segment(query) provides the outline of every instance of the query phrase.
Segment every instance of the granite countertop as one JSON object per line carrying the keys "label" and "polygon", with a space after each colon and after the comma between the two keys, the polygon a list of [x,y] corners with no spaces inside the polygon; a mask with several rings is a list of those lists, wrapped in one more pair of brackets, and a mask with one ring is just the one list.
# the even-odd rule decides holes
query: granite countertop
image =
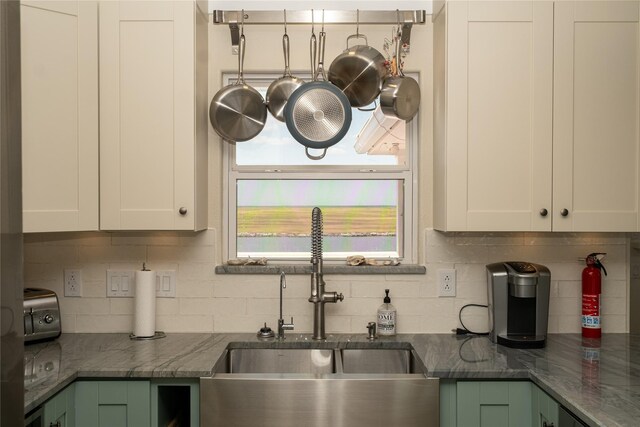
{"label": "granite countertop", "polygon": [[[528,379],[532,381],[588,424],[594,426],[622,426],[635,425],[640,417],[640,334],[605,334],[601,340],[582,341],[580,334],[550,334],[546,349],[520,350],[494,345],[485,337],[457,337],[451,334],[402,334],[395,337],[379,339],[372,344],[379,347],[397,346],[399,342],[411,344],[424,363],[430,375],[445,379]],[[229,343],[249,343],[264,346],[297,346],[316,345],[349,347],[370,346],[364,334],[354,335],[329,335],[326,343],[317,343],[310,339],[310,335],[290,333],[285,343],[258,341],[254,334],[168,334],[166,338],[152,341],[131,341],[126,334],[63,334],[58,340],[25,346],[25,413],[30,411],[78,378],[195,378],[211,375],[215,363]]]}

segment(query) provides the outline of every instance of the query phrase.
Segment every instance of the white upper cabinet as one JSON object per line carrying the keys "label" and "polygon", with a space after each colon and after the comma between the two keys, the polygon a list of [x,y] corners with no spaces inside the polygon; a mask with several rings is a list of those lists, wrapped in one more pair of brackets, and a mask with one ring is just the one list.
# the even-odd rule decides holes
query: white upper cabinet
{"label": "white upper cabinet", "polygon": [[555,4],[554,71],[554,136],[553,229],[560,231],[638,231],[639,166],[640,84],[639,2],[635,1],[585,2],[559,2]]}
{"label": "white upper cabinet", "polygon": [[22,130],[23,212],[24,232],[98,230],[98,9],[96,1],[30,1],[22,0],[21,5]]}
{"label": "white upper cabinet", "polygon": [[554,2],[538,1],[488,2],[452,2],[446,4],[434,21],[434,111],[435,177],[434,228],[450,231],[638,231],[639,99],[639,64],[638,2]]}
{"label": "white upper cabinet", "polygon": [[207,189],[207,19],[206,4],[181,1],[124,1],[120,2],[104,1],[99,4],[100,78],[100,229],[107,230],[196,230],[206,227]]}
{"label": "white upper cabinet", "polygon": [[551,230],[552,128],[553,31],[553,2],[470,2],[454,1],[447,4],[437,17],[434,24],[435,56],[435,185],[434,212],[435,228],[443,230],[500,231],[535,230]]}

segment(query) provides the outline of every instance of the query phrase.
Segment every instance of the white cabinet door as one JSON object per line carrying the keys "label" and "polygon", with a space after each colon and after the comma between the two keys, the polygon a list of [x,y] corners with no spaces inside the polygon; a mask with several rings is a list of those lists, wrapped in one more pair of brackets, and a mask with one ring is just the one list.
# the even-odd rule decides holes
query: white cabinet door
{"label": "white cabinet door", "polygon": [[638,1],[616,1],[612,2],[583,1],[579,2],[559,2],[555,4],[554,77],[554,196],[553,227],[554,231],[638,231],[638,164],[640,112],[639,105],[640,93],[639,5]]}
{"label": "white cabinet door", "polygon": [[[542,231],[551,229],[552,128],[553,28],[553,2],[515,2],[449,2],[444,10],[446,34],[442,36],[442,24],[435,23],[435,45],[445,42],[446,52],[435,47],[436,77],[436,141],[436,185],[435,218],[436,228],[451,231]],[[438,68],[438,60],[446,60],[446,69]],[[445,120],[445,131],[439,128]]]}
{"label": "white cabinet door", "polygon": [[[101,210],[100,227],[104,230],[192,230],[206,227],[206,215],[199,215],[206,200],[196,207],[196,195],[204,192],[196,186],[204,172],[196,169],[196,164],[202,164],[202,149],[203,143],[206,166],[206,121],[202,132],[201,105],[196,116],[196,83],[201,80],[195,75],[203,70],[196,62],[196,38],[206,40],[206,31],[201,33],[202,11],[191,1],[105,1],[100,3],[100,154]],[[197,89],[207,92],[206,87]]]}
{"label": "white cabinet door", "polygon": [[98,26],[97,3],[92,1],[23,1],[21,6],[22,127],[23,213],[24,232],[98,230]]}

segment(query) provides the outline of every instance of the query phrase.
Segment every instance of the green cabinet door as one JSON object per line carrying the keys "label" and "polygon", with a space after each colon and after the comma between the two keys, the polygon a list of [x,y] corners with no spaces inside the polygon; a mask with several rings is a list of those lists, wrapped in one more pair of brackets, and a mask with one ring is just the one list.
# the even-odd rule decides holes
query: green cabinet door
{"label": "green cabinet door", "polygon": [[150,381],[134,381],[76,381],[76,425],[81,426],[104,427],[150,427]]}
{"label": "green cabinet door", "polygon": [[559,404],[541,389],[535,385],[532,385],[532,408],[533,414],[532,427],[558,427],[559,423]]}
{"label": "green cabinet door", "polygon": [[47,401],[44,405],[44,427],[74,427],[77,425],[75,421],[75,384],[71,384]]}
{"label": "green cabinet door", "polygon": [[531,427],[532,413],[532,384],[527,381],[518,382],[512,381],[458,381],[456,389],[456,415],[458,427]]}

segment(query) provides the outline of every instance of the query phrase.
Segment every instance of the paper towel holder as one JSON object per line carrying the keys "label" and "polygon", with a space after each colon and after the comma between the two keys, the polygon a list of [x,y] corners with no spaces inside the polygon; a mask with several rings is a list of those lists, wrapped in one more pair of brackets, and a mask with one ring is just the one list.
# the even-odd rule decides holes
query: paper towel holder
{"label": "paper towel holder", "polygon": [[135,340],[153,340],[162,338],[166,338],[166,334],[162,331],[156,331],[154,335],[152,336],[146,337],[142,336],[137,336],[132,333],[129,336],[130,339]]}
{"label": "paper towel holder", "polygon": [[[154,335],[150,336],[138,336],[133,333],[130,333],[129,338],[132,340],[154,340],[167,337],[166,336],[166,334],[162,331],[155,331]],[[143,262],[142,269],[141,271],[152,271],[146,268],[146,263]]]}

